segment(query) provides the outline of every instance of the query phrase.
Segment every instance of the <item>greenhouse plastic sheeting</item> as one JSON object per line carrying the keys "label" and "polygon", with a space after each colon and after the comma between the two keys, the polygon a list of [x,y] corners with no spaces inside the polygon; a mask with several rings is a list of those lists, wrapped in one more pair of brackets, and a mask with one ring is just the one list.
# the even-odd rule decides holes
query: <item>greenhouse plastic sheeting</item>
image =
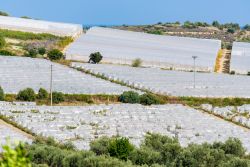
{"label": "greenhouse plastic sheeting", "polygon": [[120,94],[125,91],[132,90],[126,87],[115,84],[92,76],[62,65],[55,63],[49,61],[44,59],[38,59],[19,57],[14,57],[0,56],[0,84],[6,93],[10,93],[17,94],[21,90],[27,88],[33,88],[37,93],[40,88],[43,88],[49,91],[50,89],[50,75],[51,65],[53,65],[53,91],[61,92],[69,94]]}
{"label": "greenhouse plastic sheeting", "polygon": [[230,70],[240,74],[248,74],[246,73],[250,72],[250,43],[238,42],[234,42],[233,45],[231,60],[230,66]]}
{"label": "greenhouse plastic sheeting", "polygon": [[20,31],[38,33],[48,33],[60,36],[67,36],[76,37],[80,35],[83,31],[82,25],[74,24],[60,23],[52,22],[37,20],[21,18],[9,17],[4,16],[0,16],[0,29],[6,29]]}
{"label": "greenhouse plastic sheeting", "polygon": [[56,141],[63,142],[71,141],[75,145],[77,149],[89,149],[89,143],[99,137],[106,136],[110,137],[117,136],[126,137],[130,139],[131,142],[137,146],[139,146],[147,133],[147,131],[178,138],[182,146],[186,146],[191,143],[195,143],[198,144],[206,142],[210,143],[224,141],[231,137],[239,138],[249,153],[250,149],[250,131],[239,126],[205,113],[201,112],[190,107],[176,104],[145,106],[137,104],[111,104],[109,105],[73,106],[69,107],[65,106],[18,106],[12,105],[0,106],[0,114],[6,117],[11,117],[14,122],[18,125],[28,129],[35,134],[44,136],[45,137],[53,137]]}
{"label": "greenhouse plastic sheeting", "polygon": [[108,28],[93,27],[95,28],[92,28],[70,45],[66,51],[66,58],[72,60],[79,60],[86,61],[91,53],[99,51],[103,56],[103,62],[108,62],[120,64],[130,64],[134,59],[138,58],[142,59],[144,66],[154,66],[166,68],[171,68],[183,70],[193,70],[193,61],[192,56],[198,56],[196,62],[198,70],[207,71],[213,71],[217,54],[221,46],[221,41],[217,40],[201,39],[182,37],[165,36],[161,35],[155,35],[143,33],[126,31]]}
{"label": "greenhouse plastic sheeting", "polygon": [[166,95],[179,96],[209,97],[241,97],[250,98],[250,77],[246,76],[236,75],[221,74],[211,73],[196,73],[196,88],[194,88],[194,73],[192,72],[173,71],[169,70],[164,70],[153,68],[137,68],[126,66],[112,65],[100,64],[96,65],[92,64],[76,63],[72,63],[72,66],[76,68],[81,68],[87,71],[97,74],[101,74],[105,76],[111,80],[115,80],[124,82],[131,86],[141,89],[145,89],[155,93]]}

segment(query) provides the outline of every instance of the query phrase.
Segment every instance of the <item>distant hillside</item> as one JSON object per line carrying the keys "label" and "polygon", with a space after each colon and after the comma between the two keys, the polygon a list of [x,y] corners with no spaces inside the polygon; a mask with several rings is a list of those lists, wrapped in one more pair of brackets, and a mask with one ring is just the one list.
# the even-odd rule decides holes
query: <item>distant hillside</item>
{"label": "distant hillside", "polygon": [[230,48],[233,41],[239,41],[250,42],[250,26],[248,25],[247,25],[242,28],[237,24],[233,23],[221,24],[219,22],[215,21],[211,24],[200,22],[193,23],[189,22],[185,22],[184,24],[180,24],[179,22],[173,23],[160,23],[152,25],[127,26],[127,25],[112,27],[114,28],[139,32],[151,33],[152,34],[166,35],[177,36],[186,37],[190,37],[206,39],[217,39],[222,40],[223,46],[221,47],[226,48]]}

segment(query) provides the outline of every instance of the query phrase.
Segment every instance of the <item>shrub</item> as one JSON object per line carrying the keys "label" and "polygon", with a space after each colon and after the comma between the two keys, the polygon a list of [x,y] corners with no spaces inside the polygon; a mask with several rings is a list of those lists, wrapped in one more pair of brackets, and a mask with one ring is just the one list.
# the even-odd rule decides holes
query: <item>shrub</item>
{"label": "shrub", "polygon": [[212,24],[212,26],[216,27],[220,27],[220,23],[217,21],[213,21]]}
{"label": "shrub", "polygon": [[129,154],[133,151],[134,147],[131,143],[130,145],[129,139],[125,138],[115,138],[117,139],[113,139],[109,144],[108,150],[110,155],[110,156],[115,157],[122,160],[127,160],[129,156]]}
{"label": "shrub", "polygon": [[43,47],[38,49],[38,53],[41,55],[44,55],[46,53],[46,49]]}
{"label": "shrub", "polygon": [[10,56],[14,56],[15,55],[11,52],[7,50],[0,50],[0,55]]}
{"label": "shrub", "polygon": [[63,159],[63,166],[66,167],[80,167],[82,163],[83,158],[82,157],[80,153],[73,153],[67,156]]}
{"label": "shrub", "polygon": [[5,97],[4,91],[3,90],[1,86],[0,87],[0,101],[4,101]]}
{"label": "shrub", "polygon": [[32,88],[28,88],[20,91],[19,92],[17,96],[17,100],[26,101],[35,101],[35,95],[36,97],[34,90]]}
{"label": "shrub", "polygon": [[6,43],[5,39],[1,36],[0,37],[0,49],[2,49],[6,44]]}
{"label": "shrub", "polygon": [[63,54],[60,50],[56,49],[54,49],[48,52],[48,58],[51,60],[59,60],[63,58]]}
{"label": "shrub", "polygon": [[145,105],[160,104],[164,102],[158,97],[154,95],[149,93],[146,93],[140,96],[140,103],[144,105]]}
{"label": "shrub", "polygon": [[160,30],[150,30],[148,31],[147,32],[147,33],[157,35],[163,35],[163,32]]}
{"label": "shrub", "polygon": [[138,58],[138,59],[133,60],[132,65],[132,67],[140,67],[142,64],[142,60]]}
{"label": "shrub", "polygon": [[122,95],[120,95],[119,100],[121,102],[125,103],[129,103],[133,104],[141,102],[140,101],[140,97],[138,93],[136,92],[130,91],[126,91],[125,93],[124,91]]}
{"label": "shrub", "polygon": [[231,71],[230,73],[231,75],[235,75],[235,71]]}
{"label": "shrub", "polygon": [[97,64],[101,61],[103,57],[100,52],[94,52],[96,53],[91,53],[89,57],[89,63],[92,63]]}
{"label": "shrub", "polygon": [[237,157],[233,157],[232,159],[222,165],[224,167],[249,167],[250,165],[250,164],[249,160],[241,159]]}
{"label": "shrub", "polygon": [[52,93],[53,103],[57,104],[61,102],[64,102],[65,98],[63,93],[59,92],[54,92]]}
{"label": "shrub", "polygon": [[245,149],[244,149],[240,140],[235,138],[231,138],[229,139],[225,142],[226,143],[222,145],[222,149],[224,150],[226,154],[230,154],[241,157],[242,156],[245,154]]}
{"label": "shrub", "polygon": [[21,16],[21,18],[28,19],[33,19],[27,16]]}
{"label": "shrub", "polygon": [[26,152],[26,151],[23,144],[20,144],[14,148],[14,150],[12,146],[8,145],[3,146],[3,152],[1,153],[0,164],[1,167],[31,167],[31,164]]}
{"label": "shrub", "polygon": [[9,14],[5,12],[1,11],[0,12],[0,16],[9,16]]}
{"label": "shrub", "polygon": [[108,148],[110,140],[109,138],[104,136],[105,137],[102,137],[96,140],[91,142],[90,145],[90,150],[97,154],[97,155],[101,155],[104,154],[108,155],[109,151],[108,153]]}
{"label": "shrub", "polygon": [[147,147],[141,147],[143,148],[136,149],[130,154],[129,159],[130,160],[131,160],[133,164],[139,165],[143,165],[146,164],[150,166],[153,164],[155,164],[161,162],[161,156],[160,152],[155,151]]}
{"label": "shrub", "polygon": [[29,52],[24,56],[34,58],[36,57],[38,53],[36,49],[34,48],[27,51]]}
{"label": "shrub", "polygon": [[229,33],[234,34],[236,30],[232,28],[230,28],[226,31]]}
{"label": "shrub", "polygon": [[41,88],[40,88],[38,92],[37,98],[40,99],[47,99],[49,95],[47,91],[45,89]]}

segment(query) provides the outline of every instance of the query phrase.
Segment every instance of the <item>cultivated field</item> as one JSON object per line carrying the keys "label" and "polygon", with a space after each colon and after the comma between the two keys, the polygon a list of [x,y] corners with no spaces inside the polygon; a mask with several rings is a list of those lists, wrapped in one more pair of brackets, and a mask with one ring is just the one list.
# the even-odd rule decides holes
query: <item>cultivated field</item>
{"label": "cultivated field", "polygon": [[141,106],[141,105],[124,104],[108,105],[97,105],[81,107],[59,107],[37,106],[20,106],[8,104],[4,106],[1,106],[0,113],[11,120],[17,122],[18,125],[25,127],[37,134],[54,137],[56,140],[65,142],[67,141],[71,141],[76,145],[78,149],[85,149],[89,148],[89,142],[101,136],[109,136],[118,135],[128,137],[134,144],[139,145],[145,134],[148,132],[160,133],[167,136],[176,137],[180,140],[181,145],[185,146],[189,143],[201,143],[205,142],[224,141],[231,137],[236,137],[240,139],[249,152],[250,149],[250,134],[249,130],[227,122],[218,118],[194,109],[180,105]]}
{"label": "cultivated field", "polygon": [[192,70],[193,66],[193,61],[192,56],[198,56],[197,63],[197,68],[201,71],[213,71],[214,69],[216,57],[221,46],[221,41],[217,40],[199,39],[156,35],[126,31],[107,28],[94,27],[89,30],[67,48],[66,53],[66,59],[75,60],[87,61],[90,54],[94,52],[101,52],[104,57],[103,62],[108,62],[122,64],[131,64],[134,59],[139,58],[143,60],[143,66],[152,66],[176,69],[181,70]]}
{"label": "cultivated field", "polygon": [[53,65],[53,91],[56,91],[69,94],[120,94],[125,91],[130,90],[129,88],[122,86],[100,79],[94,77],[75,70],[59,64],[50,62],[50,61],[43,59],[37,59],[18,57],[14,57],[0,56],[0,76],[1,74],[0,84],[6,93],[17,94],[21,90],[27,88],[33,88],[37,92],[41,88],[46,88],[49,92],[50,86],[50,81],[51,65]]}
{"label": "cultivated field", "polygon": [[232,75],[209,73],[196,73],[196,87],[194,90],[194,77],[192,72],[183,72],[164,70],[153,68],[137,68],[126,66],[110,65],[102,64],[96,65],[80,63],[72,63],[72,66],[76,68],[81,68],[92,73],[105,76],[111,80],[116,80],[121,81],[137,88],[149,90],[153,92],[165,95],[180,96],[209,97],[250,97],[250,86],[248,83],[250,82],[250,78],[246,76]]}

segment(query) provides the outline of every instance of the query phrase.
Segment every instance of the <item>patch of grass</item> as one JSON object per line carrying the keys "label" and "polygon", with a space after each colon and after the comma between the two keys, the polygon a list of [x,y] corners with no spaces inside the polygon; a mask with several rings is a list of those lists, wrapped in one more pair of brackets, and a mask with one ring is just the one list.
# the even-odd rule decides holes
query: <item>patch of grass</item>
{"label": "patch of grass", "polygon": [[60,50],[64,49],[66,46],[73,42],[73,38],[69,37],[63,37],[65,38],[60,38],[62,39],[57,42],[57,46],[58,46]]}
{"label": "patch of grass", "polygon": [[16,31],[3,29],[0,29],[0,36],[2,36],[6,38],[11,38],[23,40],[42,40],[55,39],[59,39],[63,37],[59,37],[51,34],[45,33],[38,34],[29,32]]}
{"label": "patch of grass", "polygon": [[221,67],[220,66],[220,62],[223,55],[223,50],[222,49],[220,50],[219,51],[216,59],[215,72],[218,72]]}

